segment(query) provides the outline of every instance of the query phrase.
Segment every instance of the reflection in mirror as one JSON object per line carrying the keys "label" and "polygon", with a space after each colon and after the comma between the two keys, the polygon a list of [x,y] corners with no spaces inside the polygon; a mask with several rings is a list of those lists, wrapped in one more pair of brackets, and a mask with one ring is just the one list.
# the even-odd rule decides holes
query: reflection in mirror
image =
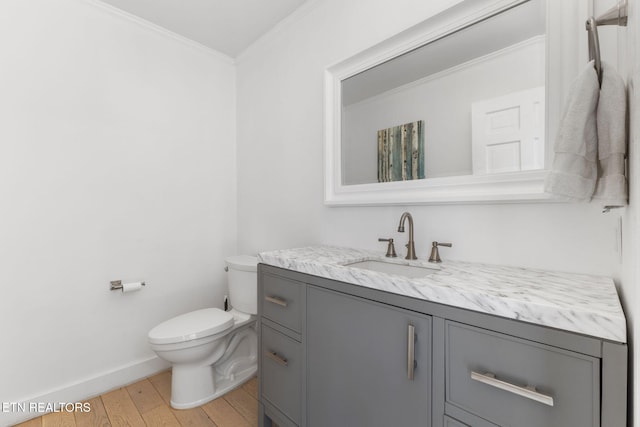
{"label": "reflection in mirror", "polygon": [[341,84],[341,141],[342,185],[366,184],[382,182],[467,175],[483,175],[544,169],[545,121],[545,0],[530,0],[343,80]]}

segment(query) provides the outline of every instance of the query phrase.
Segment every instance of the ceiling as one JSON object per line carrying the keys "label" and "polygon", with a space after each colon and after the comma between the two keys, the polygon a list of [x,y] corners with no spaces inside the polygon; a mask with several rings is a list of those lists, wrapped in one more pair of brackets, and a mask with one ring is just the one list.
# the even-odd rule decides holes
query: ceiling
{"label": "ceiling", "polygon": [[307,0],[100,0],[106,3],[210,48],[235,58],[250,45],[305,2]]}

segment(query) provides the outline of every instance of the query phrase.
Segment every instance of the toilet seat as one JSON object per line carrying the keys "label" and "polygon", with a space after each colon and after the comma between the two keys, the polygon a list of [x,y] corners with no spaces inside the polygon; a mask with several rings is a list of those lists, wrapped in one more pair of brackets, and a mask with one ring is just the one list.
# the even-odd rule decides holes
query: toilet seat
{"label": "toilet seat", "polygon": [[148,336],[150,344],[171,344],[185,342],[207,337],[212,335],[219,334],[231,328],[234,324],[234,319],[233,315],[217,308],[207,308],[183,314],[168,320],[158,325],[149,332]]}

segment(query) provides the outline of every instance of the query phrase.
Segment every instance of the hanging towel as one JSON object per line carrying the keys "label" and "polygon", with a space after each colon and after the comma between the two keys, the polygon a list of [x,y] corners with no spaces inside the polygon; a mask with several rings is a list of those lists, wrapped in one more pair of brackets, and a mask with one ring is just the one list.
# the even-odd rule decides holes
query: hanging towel
{"label": "hanging towel", "polygon": [[602,62],[602,82],[597,110],[598,160],[598,180],[593,198],[601,202],[606,210],[611,208],[625,206],[627,202],[627,180],[625,174],[625,157],[627,144],[626,137],[627,133],[626,124],[627,107],[626,90],[624,82],[613,66]]}
{"label": "hanging towel", "polygon": [[568,94],[564,112],[559,127],[554,148],[555,154],[551,170],[545,180],[545,191],[567,199],[581,201],[589,201],[594,193],[597,177],[597,155],[598,151],[596,119],[596,111],[599,95],[599,84],[593,61],[590,61],[572,84]]}

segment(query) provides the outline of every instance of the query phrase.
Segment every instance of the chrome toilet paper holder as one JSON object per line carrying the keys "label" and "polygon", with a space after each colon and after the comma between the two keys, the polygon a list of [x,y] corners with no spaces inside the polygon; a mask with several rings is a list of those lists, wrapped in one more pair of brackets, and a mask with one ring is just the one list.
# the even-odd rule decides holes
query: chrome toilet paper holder
{"label": "chrome toilet paper holder", "polygon": [[[123,285],[121,280],[117,280],[115,281],[111,281],[110,284],[110,290],[114,291],[115,290],[121,290],[123,289]],[[143,286],[146,286],[145,282],[141,282],[142,287]]]}

